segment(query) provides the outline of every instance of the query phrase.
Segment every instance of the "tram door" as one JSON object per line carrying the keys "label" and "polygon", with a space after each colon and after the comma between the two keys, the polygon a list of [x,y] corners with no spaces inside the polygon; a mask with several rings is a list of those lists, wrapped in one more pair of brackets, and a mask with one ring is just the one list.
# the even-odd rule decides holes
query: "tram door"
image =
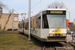
{"label": "tram door", "polygon": [[40,36],[41,26],[41,17],[38,17],[37,20],[37,36]]}

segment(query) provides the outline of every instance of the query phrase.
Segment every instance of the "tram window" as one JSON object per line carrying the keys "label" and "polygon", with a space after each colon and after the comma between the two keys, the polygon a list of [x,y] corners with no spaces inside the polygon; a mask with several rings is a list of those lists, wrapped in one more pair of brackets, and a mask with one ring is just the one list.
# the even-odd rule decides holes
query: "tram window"
{"label": "tram window", "polygon": [[32,20],[31,22],[31,29],[32,27]]}
{"label": "tram window", "polygon": [[21,23],[21,27],[22,29],[22,25]]}
{"label": "tram window", "polygon": [[46,14],[43,14],[42,26],[44,28],[49,28],[48,23],[47,17]]}
{"label": "tram window", "polygon": [[37,28],[39,28],[40,30],[41,26],[41,17],[40,17],[38,18],[37,19]]}
{"label": "tram window", "polygon": [[39,17],[39,28],[41,28],[41,17]]}
{"label": "tram window", "polygon": [[22,28],[24,28],[24,21],[23,23],[22,26],[23,24]]}
{"label": "tram window", "polygon": [[27,25],[29,25],[27,21],[25,29],[28,30],[29,28],[29,26]]}
{"label": "tram window", "polygon": [[39,18],[37,18],[37,28],[39,28]]}
{"label": "tram window", "polygon": [[41,19],[41,17],[38,18]]}
{"label": "tram window", "polygon": [[20,28],[20,24],[18,24],[18,28]]}
{"label": "tram window", "polygon": [[1,23],[0,25],[0,30],[1,28]]}
{"label": "tram window", "polygon": [[27,30],[27,22],[25,25],[25,29]]}
{"label": "tram window", "polygon": [[36,23],[37,25],[37,20]]}
{"label": "tram window", "polygon": [[29,26],[27,21],[27,23],[27,31],[29,28],[28,29]]}

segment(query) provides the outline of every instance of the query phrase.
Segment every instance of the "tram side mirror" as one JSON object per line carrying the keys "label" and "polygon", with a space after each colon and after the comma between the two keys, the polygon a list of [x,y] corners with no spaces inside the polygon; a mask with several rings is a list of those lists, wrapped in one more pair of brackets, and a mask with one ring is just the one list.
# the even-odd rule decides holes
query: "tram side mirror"
{"label": "tram side mirror", "polygon": [[38,18],[41,19],[41,17]]}

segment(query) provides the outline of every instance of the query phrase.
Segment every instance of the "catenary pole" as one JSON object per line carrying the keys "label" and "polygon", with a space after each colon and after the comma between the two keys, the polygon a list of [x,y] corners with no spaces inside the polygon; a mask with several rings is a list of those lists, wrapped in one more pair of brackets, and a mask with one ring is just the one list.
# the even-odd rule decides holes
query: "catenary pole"
{"label": "catenary pole", "polygon": [[25,16],[24,18],[24,30],[25,28]]}
{"label": "catenary pole", "polygon": [[31,40],[30,35],[30,23],[31,19],[30,21],[31,15],[31,0],[29,0],[29,9],[28,13],[29,21],[29,33],[28,40]]}
{"label": "catenary pole", "polygon": [[14,30],[13,31],[14,22],[13,24],[14,20],[14,9],[12,9],[12,34]]}

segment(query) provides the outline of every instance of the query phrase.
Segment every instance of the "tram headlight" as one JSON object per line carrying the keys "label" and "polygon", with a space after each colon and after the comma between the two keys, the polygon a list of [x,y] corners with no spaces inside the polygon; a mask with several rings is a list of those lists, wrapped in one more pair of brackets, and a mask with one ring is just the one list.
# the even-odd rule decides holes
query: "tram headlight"
{"label": "tram headlight", "polygon": [[63,36],[66,36],[66,34],[63,34]]}
{"label": "tram headlight", "polygon": [[63,34],[60,35],[63,36]]}
{"label": "tram headlight", "polygon": [[50,34],[50,36],[53,36],[53,34]]}

